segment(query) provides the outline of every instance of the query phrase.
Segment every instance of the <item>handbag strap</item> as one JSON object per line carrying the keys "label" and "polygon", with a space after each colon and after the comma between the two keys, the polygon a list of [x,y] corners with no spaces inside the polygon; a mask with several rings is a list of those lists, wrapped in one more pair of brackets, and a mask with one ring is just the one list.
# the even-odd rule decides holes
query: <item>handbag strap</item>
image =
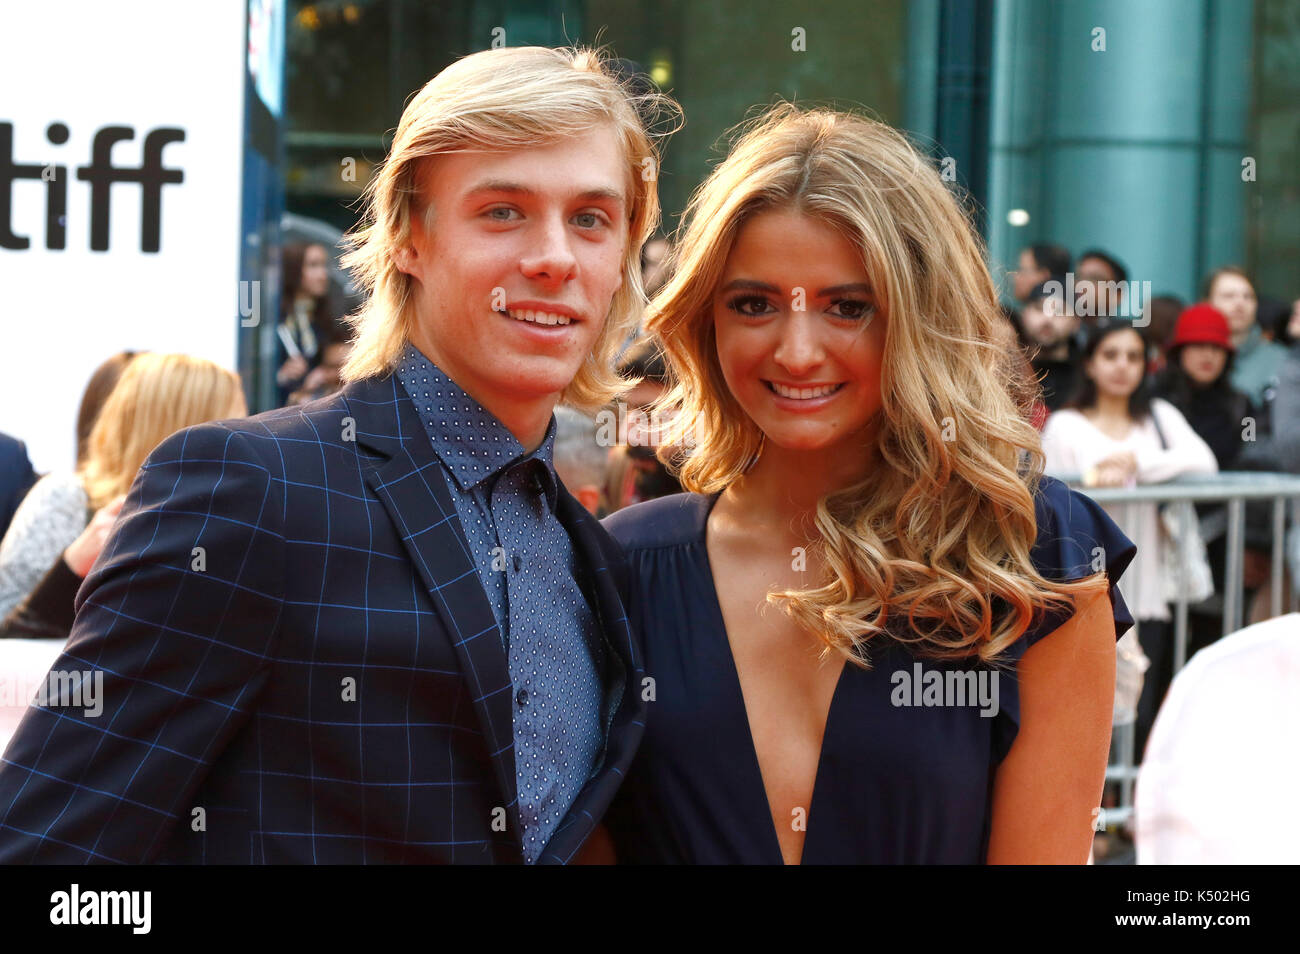
{"label": "handbag strap", "polygon": [[1150,416],[1158,437],[1162,450],[1168,450],[1168,443],[1163,431],[1160,426],[1154,405],[1152,405],[1150,412]]}

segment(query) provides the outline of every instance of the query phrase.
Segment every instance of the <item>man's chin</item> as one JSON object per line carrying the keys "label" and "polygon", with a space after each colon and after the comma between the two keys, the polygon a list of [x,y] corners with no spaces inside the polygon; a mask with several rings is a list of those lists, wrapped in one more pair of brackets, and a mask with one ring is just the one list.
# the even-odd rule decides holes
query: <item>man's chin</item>
{"label": "man's chin", "polygon": [[489,384],[498,394],[522,402],[556,399],[572,382],[580,368],[533,368],[526,365],[504,375],[499,370],[490,377]]}

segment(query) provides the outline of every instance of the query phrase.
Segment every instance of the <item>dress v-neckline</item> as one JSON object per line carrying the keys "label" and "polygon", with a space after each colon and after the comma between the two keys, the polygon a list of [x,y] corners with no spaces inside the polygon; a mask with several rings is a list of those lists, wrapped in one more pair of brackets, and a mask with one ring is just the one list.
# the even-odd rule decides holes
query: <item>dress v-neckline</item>
{"label": "dress v-neckline", "polygon": [[[708,550],[708,520],[720,495],[721,491],[711,495],[704,510],[698,537],[712,596],[710,609],[714,618],[712,630],[720,635],[721,645],[717,648],[725,655],[731,690],[739,703],[750,760],[751,776],[748,787],[758,792],[766,821],[768,851],[774,858],[768,863],[785,865],[772,806],[763,777],[744,693],[721,606],[711,560]],[[812,825],[819,794],[823,789],[821,776],[832,722],[850,664],[847,660],[842,663],[827,711],[807,813],[799,865],[804,865],[809,854]]]}

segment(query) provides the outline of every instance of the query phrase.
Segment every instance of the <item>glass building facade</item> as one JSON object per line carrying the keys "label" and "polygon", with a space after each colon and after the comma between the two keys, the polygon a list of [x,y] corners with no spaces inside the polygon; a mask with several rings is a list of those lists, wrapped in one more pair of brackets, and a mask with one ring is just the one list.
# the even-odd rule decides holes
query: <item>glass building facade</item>
{"label": "glass building facade", "polygon": [[361,190],[386,148],[407,97],[456,57],[494,45],[597,43],[638,64],[682,103],[688,122],[670,141],[660,182],[667,231],[675,227],[691,191],[726,150],[729,130],[775,98],[858,108],[904,130],[937,159],[947,158],[975,204],[995,275],[1014,267],[1019,249],[1036,240],[1058,241],[1074,253],[1100,246],[1127,264],[1132,279],[1151,281],[1153,292],[1194,298],[1202,275],[1220,264],[1240,264],[1255,277],[1259,293],[1290,300],[1300,295],[1300,79],[1300,0],[860,0],[807,3],[742,0],[293,0],[288,7],[285,146],[287,211],[348,230],[357,220]]}

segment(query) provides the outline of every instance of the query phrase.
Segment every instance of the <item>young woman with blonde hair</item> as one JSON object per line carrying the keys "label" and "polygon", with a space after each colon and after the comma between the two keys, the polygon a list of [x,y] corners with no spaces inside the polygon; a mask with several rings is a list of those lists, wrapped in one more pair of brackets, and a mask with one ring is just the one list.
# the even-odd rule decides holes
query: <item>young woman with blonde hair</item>
{"label": "young woman with blonde hair", "polygon": [[[239,375],[208,360],[181,354],[144,353],[132,357],[103,404],[87,439],[85,456],[75,473],[53,473],[39,480],[20,507],[0,549],[0,635],[65,635],[73,620],[72,597],[98,555],[136,473],[151,451],[169,435],[188,426],[213,420],[244,416],[247,412]],[[28,595],[37,606],[19,606]]]}
{"label": "young woman with blonde hair", "polygon": [[662,458],[694,443],[679,471],[690,493],[637,505],[604,521],[630,555],[632,622],[642,632],[653,695],[641,749],[607,823],[620,860],[663,863],[874,863],[1082,862],[1087,860],[1108,750],[1117,635],[1133,623],[1114,585],[1135,549],[1097,505],[1042,474],[1039,436],[1029,422],[1023,361],[1010,343],[979,241],[940,176],[895,130],[858,116],[780,106],[753,125],[693,197],[670,280],[651,305],[647,328],[662,339],[676,382],[661,404],[677,421]]}

